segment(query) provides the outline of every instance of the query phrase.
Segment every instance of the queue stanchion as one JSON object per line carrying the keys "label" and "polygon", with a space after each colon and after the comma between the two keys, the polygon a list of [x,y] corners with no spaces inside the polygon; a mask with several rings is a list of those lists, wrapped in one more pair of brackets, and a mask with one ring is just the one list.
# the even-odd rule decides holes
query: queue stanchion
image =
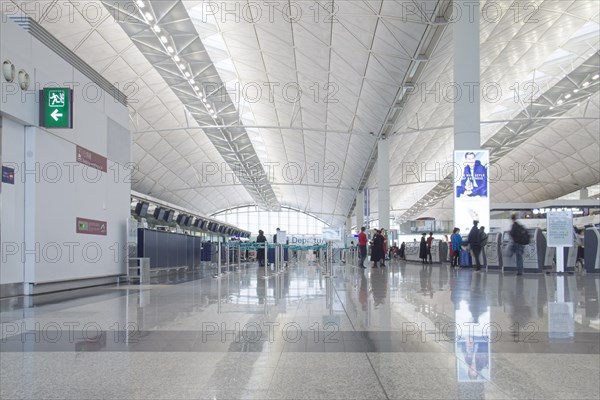
{"label": "queue stanchion", "polygon": [[268,279],[269,278],[268,267],[268,245],[267,243],[263,243],[262,246],[264,250],[264,256],[263,260],[264,270],[264,279]]}
{"label": "queue stanchion", "polygon": [[327,245],[325,245],[325,251],[323,251],[323,247],[320,247],[319,257],[322,270],[322,275],[326,277],[330,276],[329,275],[328,270],[328,256]]}
{"label": "queue stanchion", "polygon": [[221,277],[222,273],[221,275],[221,243],[217,242],[217,272],[215,276],[213,277],[217,278]]}
{"label": "queue stanchion", "polygon": [[230,247],[228,243],[226,243],[226,273],[227,275],[230,271]]}
{"label": "queue stanchion", "polygon": [[274,244],[274,273],[276,276],[279,272],[279,265],[278,254],[279,246],[276,244]]}

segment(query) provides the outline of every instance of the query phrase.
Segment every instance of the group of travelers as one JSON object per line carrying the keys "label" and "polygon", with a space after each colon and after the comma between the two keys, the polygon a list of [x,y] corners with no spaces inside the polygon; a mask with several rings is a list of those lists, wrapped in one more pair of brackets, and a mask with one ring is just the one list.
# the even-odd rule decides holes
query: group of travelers
{"label": "group of travelers", "polygon": [[471,229],[468,235],[467,241],[464,243],[460,234],[460,229],[456,227],[454,229],[450,239],[452,252],[451,266],[457,268],[467,263],[460,259],[461,250],[464,252],[462,257],[468,257],[467,245],[472,253],[472,257],[475,264],[475,271],[481,271],[482,263],[479,256],[482,255],[483,261],[483,267],[487,269],[487,257],[485,253],[485,247],[488,241],[488,235],[485,231],[485,226],[478,227],[479,221],[475,220]]}
{"label": "group of travelers", "polygon": [[[461,266],[474,264],[476,273],[481,271],[482,266],[487,269],[487,260],[485,248],[489,239],[484,226],[479,227],[479,221],[475,220],[466,241],[463,241],[459,228],[455,227],[449,240],[449,254],[452,267],[457,268]],[[395,245],[391,247],[388,255],[386,234],[384,229],[376,229],[370,241],[367,236],[365,227],[361,227],[358,237],[359,267],[365,269],[364,263],[367,257],[367,245],[371,244],[371,255],[370,260],[373,264],[372,268],[385,267],[385,260],[395,258],[405,259],[405,250],[406,246],[403,241],[400,247]],[[516,257],[517,275],[523,275],[523,256],[524,246],[529,243],[529,237],[526,229],[516,221],[516,215],[511,215],[512,223],[510,234],[513,241],[512,252]],[[426,232],[422,234],[419,249],[419,256],[423,266],[433,263],[432,254],[433,232],[429,232],[429,237]],[[263,231],[260,229],[256,242],[263,245],[257,249],[257,260],[260,266],[265,266],[265,248],[267,240]],[[277,232],[273,237],[273,242],[277,244]],[[473,261],[465,261],[469,256],[470,252]]]}
{"label": "group of travelers", "polygon": [[[387,250],[387,240],[384,229],[376,229],[370,242],[371,246],[371,260],[373,263],[373,268],[378,268],[378,263],[381,263],[379,267],[385,267],[385,262]],[[364,262],[367,256],[367,245],[369,241],[365,232],[367,227],[361,227],[361,231],[358,236],[359,259],[360,257],[359,268],[366,269]]]}
{"label": "group of travelers", "polygon": [[[466,260],[461,260],[461,251],[462,257],[466,259],[469,255],[470,250],[475,266],[475,272],[481,271],[483,260],[483,267],[487,269],[487,257],[485,252],[485,248],[488,242],[488,235],[485,231],[485,226],[478,227],[479,221],[475,220],[471,229],[465,242],[464,243],[459,228],[455,227],[450,239],[452,255],[451,262],[452,267],[458,268],[462,265],[469,264]],[[512,225],[509,233],[512,240],[511,251],[515,256],[517,275],[523,275],[523,257],[524,247],[528,244],[530,239],[527,231],[522,225],[517,222],[516,214],[511,215]]]}

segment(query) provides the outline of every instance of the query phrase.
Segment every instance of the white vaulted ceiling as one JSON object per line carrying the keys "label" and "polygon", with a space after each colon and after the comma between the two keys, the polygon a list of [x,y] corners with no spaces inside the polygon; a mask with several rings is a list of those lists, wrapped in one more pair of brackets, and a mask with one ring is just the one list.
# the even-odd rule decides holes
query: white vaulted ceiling
{"label": "white vaulted ceiling", "polygon": [[[14,2],[97,71],[128,94],[133,134],[133,158],[138,167],[132,189],[207,214],[251,203],[273,208],[282,205],[308,212],[332,225],[344,224],[360,187],[377,189],[376,174],[369,174],[379,136],[389,127],[395,133],[389,137],[392,216],[400,217],[435,216],[451,219],[451,199],[439,184],[446,176],[428,174],[429,180],[419,180],[405,168],[413,162],[430,170],[452,159],[453,103],[420,93],[421,88],[452,82],[453,60],[452,24],[448,24],[431,54],[415,76],[415,91],[405,99],[401,110],[388,122],[402,86],[407,80],[424,45],[428,23],[448,3],[435,0],[414,2],[383,0],[295,2],[205,1],[143,0],[156,14],[159,26],[170,33],[198,81],[222,84],[227,91],[215,94],[210,102],[222,111],[219,121],[208,114],[192,89],[169,63],[171,58],[142,16],[116,23],[114,5],[126,6],[127,2],[51,2],[73,18],[63,22],[49,19],[30,5],[42,1]],[[583,187],[599,183],[598,80],[592,81],[589,72],[598,67],[598,4],[595,0],[559,1],[539,0],[527,3],[536,10],[535,21],[524,21],[526,9],[516,22],[510,0],[493,3],[502,9],[502,18],[481,18],[481,82],[500,86],[503,95],[496,100],[481,99],[482,146],[503,140],[494,162],[505,171],[515,163],[538,162],[538,182],[513,182],[501,179],[492,185],[492,202],[539,201],[559,197]],[[541,109],[554,104],[563,91],[579,88],[586,79],[590,81],[579,107],[568,102],[551,114]],[[233,179],[229,170],[240,160],[258,160],[263,170],[255,173],[262,179]],[[522,114],[534,119],[520,137],[506,139],[506,132]],[[527,83],[533,81],[540,90],[529,96]],[[425,10],[422,15],[409,12],[414,4]],[[376,215],[376,190],[372,190],[372,209]],[[433,199],[425,209],[419,201],[427,197]],[[217,167],[217,173],[207,174],[208,165]],[[132,2],[127,12],[140,14]],[[524,100],[515,102],[515,92]]]}

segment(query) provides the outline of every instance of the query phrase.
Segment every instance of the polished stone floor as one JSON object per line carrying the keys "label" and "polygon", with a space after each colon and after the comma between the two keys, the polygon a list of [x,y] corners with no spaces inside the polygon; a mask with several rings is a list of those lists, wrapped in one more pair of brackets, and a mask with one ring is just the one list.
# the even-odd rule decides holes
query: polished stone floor
{"label": "polished stone floor", "polygon": [[161,278],[150,285],[125,285],[95,288],[41,296],[32,299],[16,298],[1,300],[0,399],[450,399],[600,399],[600,322],[599,309],[600,275],[557,275],[489,272],[476,273],[468,269],[455,270],[446,265],[424,266],[396,261],[384,268],[363,270],[349,265],[334,265],[332,277],[324,276],[322,268],[312,262],[293,263],[284,273],[268,277],[253,264],[215,279],[211,270]]}

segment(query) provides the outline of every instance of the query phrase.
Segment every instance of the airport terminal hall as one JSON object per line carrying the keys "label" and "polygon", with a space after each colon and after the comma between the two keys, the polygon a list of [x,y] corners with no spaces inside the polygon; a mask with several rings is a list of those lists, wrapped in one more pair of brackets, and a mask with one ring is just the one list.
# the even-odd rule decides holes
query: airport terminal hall
{"label": "airport terminal hall", "polygon": [[0,0],[0,400],[36,399],[361,400],[600,400],[600,0]]}

